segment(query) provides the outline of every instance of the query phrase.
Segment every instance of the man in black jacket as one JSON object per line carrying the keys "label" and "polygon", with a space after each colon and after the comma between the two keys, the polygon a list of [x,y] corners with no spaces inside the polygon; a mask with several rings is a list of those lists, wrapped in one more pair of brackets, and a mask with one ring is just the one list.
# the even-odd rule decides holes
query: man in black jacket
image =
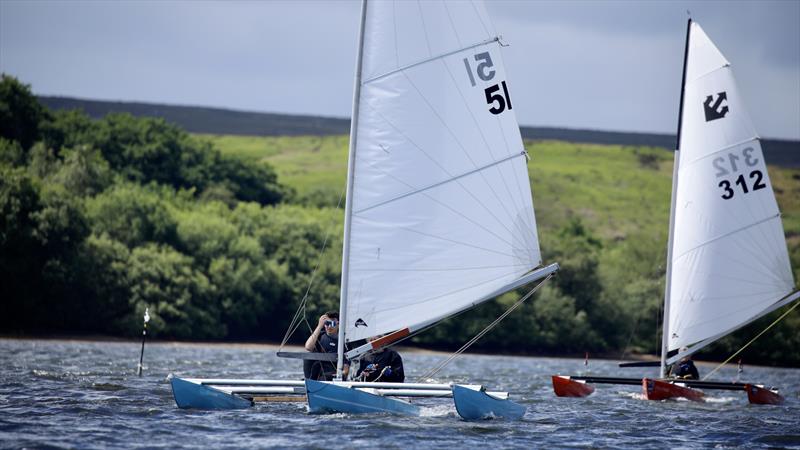
{"label": "man in black jacket", "polygon": [[[699,379],[699,373],[692,360],[691,355],[687,355],[680,360],[671,370],[671,375],[676,378],[695,380]],[[687,347],[682,347],[679,351],[679,353],[689,352]]]}
{"label": "man in black jacket", "polygon": [[[397,352],[389,348],[382,348],[365,356],[361,361],[359,369],[356,375],[357,380],[373,382],[396,382],[401,383],[405,380],[402,358]],[[381,336],[370,338],[370,341],[375,340]]]}

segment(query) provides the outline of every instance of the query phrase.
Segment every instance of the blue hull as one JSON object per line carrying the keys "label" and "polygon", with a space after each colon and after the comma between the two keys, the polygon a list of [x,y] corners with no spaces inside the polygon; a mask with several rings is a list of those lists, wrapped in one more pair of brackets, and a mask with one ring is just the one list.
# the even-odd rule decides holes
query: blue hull
{"label": "blue hull", "polygon": [[195,383],[190,382],[177,377],[172,377],[171,384],[174,398],[179,408],[210,409],[242,409],[252,407],[252,402],[239,396],[226,393],[210,387]]}
{"label": "blue hull", "polygon": [[502,400],[489,396],[484,392],[471,389],[457,385],[452,385],[453,397],[458,414],[465,420],[477,420],[491,418],[500,418],[512,420],[523,418],[527,408],[509,400]]}
{"label": "blue hull", "polygon": [[404,401],[381,396],[362,391],[352,388],[306,379],[305,384],[308,401],[309,413],[339,413],[362,414],[388,413],[402,415],[419,416],[419,407]]}

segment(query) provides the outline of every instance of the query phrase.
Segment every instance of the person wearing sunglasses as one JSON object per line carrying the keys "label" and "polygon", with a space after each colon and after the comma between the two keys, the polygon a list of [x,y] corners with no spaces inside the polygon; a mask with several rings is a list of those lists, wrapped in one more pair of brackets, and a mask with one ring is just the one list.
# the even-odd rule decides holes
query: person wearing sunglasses
{"label": "person wearing sunglasses", "polygon": [[[310,352],[332,353],[336,354],[338,350],[339,322],[339,314],[335,311],[329,311],[322,315],[319,319],[317,326],[307,340],[305,344],[305,349]],[[304,360],[304,374],[306,378],[329,381],[334,378],[336,371],[336,363],[327,361]],[[349,369],[349,361],[345,360],[343,368],[343,375],[346,380]]]}

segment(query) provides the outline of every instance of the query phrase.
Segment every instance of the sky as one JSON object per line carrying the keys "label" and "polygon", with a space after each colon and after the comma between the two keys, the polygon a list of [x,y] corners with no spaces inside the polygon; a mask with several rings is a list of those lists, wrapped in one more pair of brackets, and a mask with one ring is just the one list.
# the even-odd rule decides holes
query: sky
{"label": "sky", "polygon": [[[237,110],[344,117],[350,117],[360,9],[359,1],[148,1],[0,0],[0,70],[30,84],[34,93],[92,99],[219,107]],[[800,139],[800,0],[758,1],[525,1],[489,0],[486,4],[495,27],[509,46],[504,49],[504,62],[514,94],[514,108],[520,125],[642,132],[676,133],[687,14],[687,9],[731,63],[740,90],[759,135],[771,138]]]}

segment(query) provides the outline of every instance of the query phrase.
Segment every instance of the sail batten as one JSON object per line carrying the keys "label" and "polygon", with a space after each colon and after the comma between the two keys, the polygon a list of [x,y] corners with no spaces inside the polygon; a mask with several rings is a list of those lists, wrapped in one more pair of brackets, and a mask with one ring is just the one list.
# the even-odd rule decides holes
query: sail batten
{"label": "sail batten", "polygon": [[753,227],[758,226],[767,221],[776,219],[780,220],[781,214],[779,213],[775,215],[744,226],[738,229],[732,230],[725,234],[720,236],[712,237],[706,241],[701,243],[695,247],[684,251],[684,252],[674,257],[674,260],[678,260],[683,258],[684,256],[701,248],[718,240],[726,238],[731,236],[737,233],[745,231]]}
{"label": "sail batten", "polygon": [[391,75],[401,72],[419,65],[438,60],[445,57],[467,50],[489,44],[493,42],[499,42],[499,37],[494,37],[494,38],[482,41],[469,46],[450,51],[439,55],[430,57],[410,64],[403,67],[400,67],[382,74],[374,76],[361,82],[365,85]]}
{"label": "sail batten", "polygon": [[747,113],[733,77],[730,64],[697,23],[690,22],[686,61],[686,82],[683,89],[682,116],[679,134],[679,153],[676,157],[677,177],[671,218],[674,222],[669,262],[671,269],[668,278],[668,312],[665,318],[665,337],[668,341],[662,353],[688,346],[695,351],[699,343],[706,345],[775,309],[793,289],[794,285],[780,214],[769,177],[760,141]]}
{"label": "sail batten", "polygon": [[353,341],[434,321],[461,311],[523,276],[541,261],[526,157],[513,109],[512,86],[504,71],[498,34],[490,30],[485,6],[480,2],[370,2],[363,35],[363,63],[360,87],[356,158],[352,169],[353,189],[348,201],[352,206],[348,281],[347,321],[343,321],[346,341]]}
{"label": "sail batten", "polygon": [[465,173],[456,175],[431,185],[422,187],[376,204],[367,206],[357,211],[354,211],[354,214],[359,214],[371,209],[376,208],[409,196],[418,194],[447,183],[455,181],[459,179],[490,168],[507,161],[513,158],[525,155],[525,151],[517,155],[513,155],[474,169]]}
{"label": "sail batten", "polygon": [[754,136],[749,138],[726,146],[718,149],[716,151],[707,154],[695,160],[683,163],[687,166],[690,166],[706,159],[710,157],[739,146],[745,144],[752,142],[759,141],[760,143],[760,136]]}

